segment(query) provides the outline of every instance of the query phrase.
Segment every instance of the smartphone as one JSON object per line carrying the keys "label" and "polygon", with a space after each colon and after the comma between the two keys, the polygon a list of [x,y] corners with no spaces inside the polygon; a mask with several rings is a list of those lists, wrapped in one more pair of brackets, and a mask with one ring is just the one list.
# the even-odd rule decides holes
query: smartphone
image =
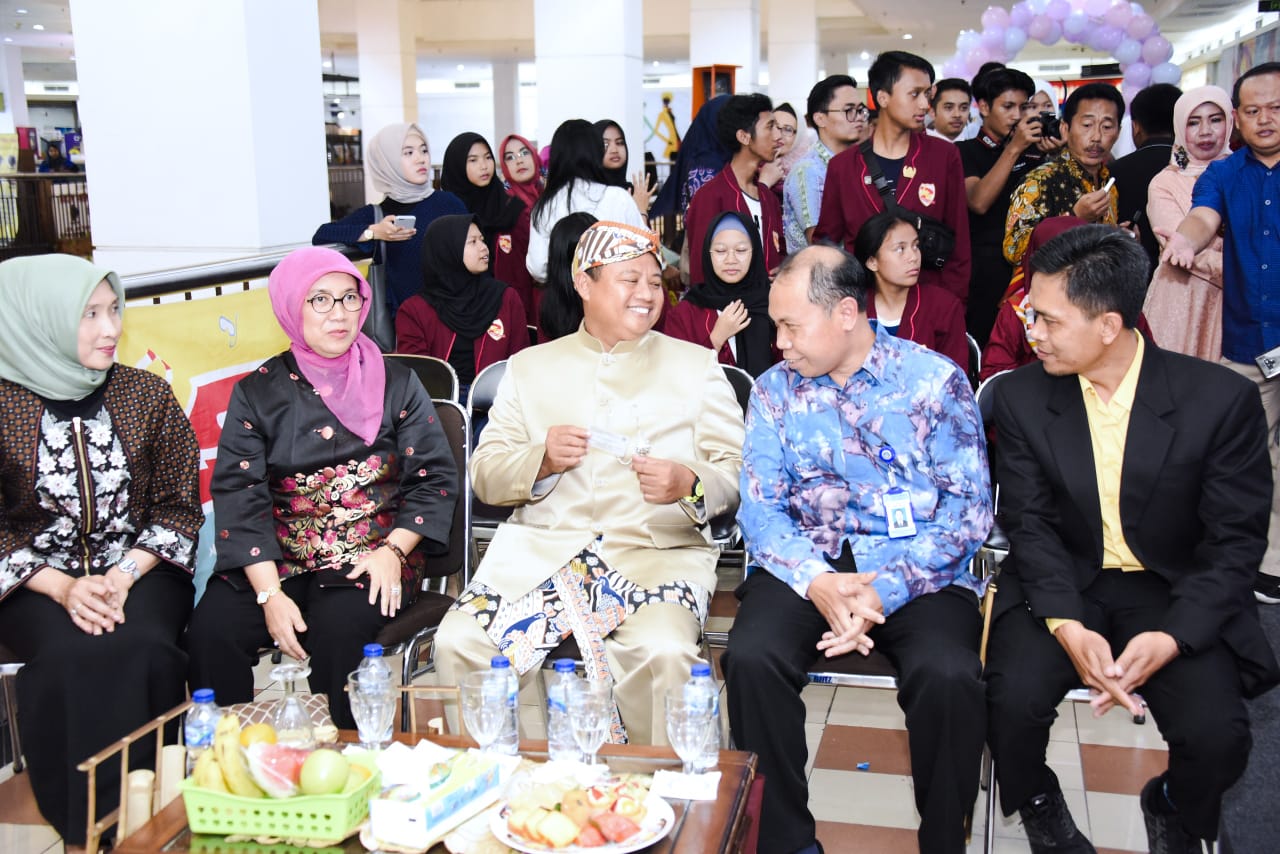
{"label": "smartphone", "polygon": [[394,221],[395,227],[403,229],[415,229],[416,217],[412,215],[396,215]]}

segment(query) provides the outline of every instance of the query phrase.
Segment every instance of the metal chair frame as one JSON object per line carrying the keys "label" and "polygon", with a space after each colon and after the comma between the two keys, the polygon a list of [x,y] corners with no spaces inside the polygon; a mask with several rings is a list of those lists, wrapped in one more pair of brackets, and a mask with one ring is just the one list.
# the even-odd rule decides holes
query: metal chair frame
{"label": "metal chair frame", "polygon": [[383,357],[388,360],[397,362],[408,367],[417,375],[430,396],[434,400],[446,400],[458,402],[460,385],[456,371],[447,361],[434,357],[414,354],[390,353]]}
{"label": "metal chair frame", "polygon": [[[24,662],[6,661],[0,664],[0,696],[5,710],[13,761],[13,773],[21,773],[25,766],[18,727],[16,693],[16,674],[24,666]],[[8,657],[6,649],[5,655],[0,657]]]}

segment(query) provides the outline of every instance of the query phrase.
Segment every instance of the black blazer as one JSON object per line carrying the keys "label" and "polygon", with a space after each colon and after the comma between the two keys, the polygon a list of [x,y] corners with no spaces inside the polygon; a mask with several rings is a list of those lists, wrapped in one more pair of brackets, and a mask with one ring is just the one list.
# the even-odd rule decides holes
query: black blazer
{"label": "black blazer", "polygon": [[[1173,600],[1161,627],[1195,653],[1222,639],[1239,659],[1244,693],[1252,697],[1280,681],[1280,671],[1258,620],[1252,585],[1266,548],[1272,488],[1264,412],[1256,386],[1222,366],[1166,351],[1147,342],[1126,437],[1119,510],[1126,542],[1145,568],[1170,583]],[[1089,427],[1078,376],[1049,376],[1038,362],[1015,371],[996,390],[995,411],[1001,512],[1012,547],[1002,567],[996,613],[1025,601],[1037,618],[1083,618],[1082,593],[1103,568],[1101,515]]]}

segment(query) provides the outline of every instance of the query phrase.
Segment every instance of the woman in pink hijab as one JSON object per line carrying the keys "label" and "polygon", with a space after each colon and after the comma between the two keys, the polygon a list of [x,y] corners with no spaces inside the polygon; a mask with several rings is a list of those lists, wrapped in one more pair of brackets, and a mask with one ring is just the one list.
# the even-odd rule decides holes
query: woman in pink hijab
{"label": "woman in pink hijab", "polygon": [[270,275],[268,289],[274,313],[292,345],[237,382],[228,405],[212,479],[217,558],[213,575],[191,619],[187,635],[191,689],[212,687],[219,705],[253,700],[253,668],[261,648],[271,644],[298,660],[310,657],[312,691],[329,694],[332,719],[342,729],[355,726],[342,690],[348,673],[360,663],[362,648],[418,591],[426,555],[446,550],[459,481],[452,454],[428,396],[414,373],[395,362],[385,362],[375,343],[360,331],[372,297],[369,285],[345,256],[324,247],[308,247],[289,254]]}
{"label": "woman in pink hijab", "polygon": [[[1149,187],[1147,216],[1157,234],[1174,232],[1191,207],[1192,192],[1197,179],[1213,161],[1230,156],[1229,142],[1233,127],[1231,102],[1228,93],[1216,86],[1205,86],[1187,91],[1177,99],[1174,110],[1175,139],[1170,165],[1156,175]],[[1195,257],[1191,270],[1161,264],[1154,273],[1143,310],[1158,342],[1164,348],[1214,361],[1221,357],[1223,241],[1217,237]],[[1165,240],[1159,239],[1162,250]]]}

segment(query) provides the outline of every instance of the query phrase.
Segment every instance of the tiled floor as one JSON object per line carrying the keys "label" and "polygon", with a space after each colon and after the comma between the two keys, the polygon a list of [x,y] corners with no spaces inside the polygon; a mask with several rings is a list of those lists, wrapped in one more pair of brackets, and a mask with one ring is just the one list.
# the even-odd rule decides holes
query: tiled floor
{"label": "tiled floor", "polygon": [[[801,694],[808,711],[806,732],[809,749],[810,806],[818,822],[818,834],[828,854],[852,852],[898,854],[915,851],[918,817],[914,805],[907,740],[902,713],[892,691],[813,685]],[[1102,852],[1146,851],[1146,840],[1137,796],[1143,784],[1166,766],[1165,748],[1153,721],[1137,727],[1120,709],[1096,720],[1087,706],[1064,703],[1051,733],[1049,762],[1060,780],[1076,822]],[[7,854],[39,854],[62,851],[62,845],[50,828],[41,824],[23,774],[14,780],[8,768],[0,770],[0,852]],[[1002,854],[1029,850],[1017,818],[997,820],[995,851]],[[522,691],[521,723],[527,737],[543,738],[543,725],[535,690]],[[975,810],[975,827],[969,852],[981,852],[985,793],[980,791]],[[270,681],[268,663],[259,668],[258,683],[264,697],[279,696],[279,686]],[[720,592],[712,612],[728,615],[733,608]]]}

